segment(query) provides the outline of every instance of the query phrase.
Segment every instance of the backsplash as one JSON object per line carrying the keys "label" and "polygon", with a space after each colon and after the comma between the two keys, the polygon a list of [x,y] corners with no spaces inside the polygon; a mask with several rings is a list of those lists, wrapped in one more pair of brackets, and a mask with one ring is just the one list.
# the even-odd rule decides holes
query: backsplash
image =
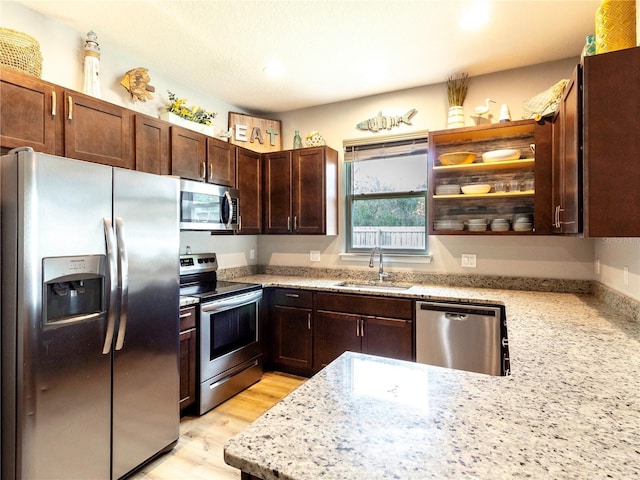
{"label": "backsplash", "polygon": [[[622,294],[598,282],[587,280],[578,280],[475,275],[460,275],[429,273],[392,272],[387,282],[398,283],[444,285],[448,286],[547,292],[563,293],[586,294],[592,295],[604,303],[616,309],[622,314],[640,322],[640,302]],[[325,278],[346,279],[362,281],[373,281],[377,279],[375,273],[368,269],[351,268],[339,269],[286,266],[252,265],[248,266],[218,270],[218,275],[220,279],[226,280],[259,274],[313,278]]]}

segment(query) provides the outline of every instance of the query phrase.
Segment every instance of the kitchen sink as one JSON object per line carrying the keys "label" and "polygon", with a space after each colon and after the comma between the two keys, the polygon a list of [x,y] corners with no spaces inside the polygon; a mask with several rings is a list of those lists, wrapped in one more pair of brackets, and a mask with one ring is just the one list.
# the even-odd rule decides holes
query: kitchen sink
{"label": "kitchen sink", "polygon": [[391,283],[377,282],[365,282],[361,283],[355,282],[348,282],[340,282],[335,285],[340,287],[362,289],[370,290],[387,291],[404,291],[412,288],[412,285],[400,285]]}

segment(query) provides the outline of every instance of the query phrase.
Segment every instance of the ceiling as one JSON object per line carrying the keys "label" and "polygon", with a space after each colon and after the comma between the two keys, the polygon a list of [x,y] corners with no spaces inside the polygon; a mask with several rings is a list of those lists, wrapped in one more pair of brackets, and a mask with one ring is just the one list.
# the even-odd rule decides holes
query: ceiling
{"label": "ceiling", "polygon": [[[474,76],[580,55],[586,35],[594,32],[594,15],[600,0],[537,1],[533,0],[145,0],[141,1],[101,0],[24,0],[19,3],[65,24],[84,37],[90,28],[97,33],[103,57],[113,48],[129,54],[147,68],[152,78],[154,69],[188,86],[252,113],[276,113],[414,87],[442,83],[453,73],[466,72]],[[464,10],[480,1],[488,2],[489,18],[485,27],[465,30],[459,26]],[[279,61],[285,71],[281,77],[268,77],[263,70],[270,61]],[[482,15],[477,12],[471,15],[478,20]],[[374,65],[382,70],[372,73]]]}

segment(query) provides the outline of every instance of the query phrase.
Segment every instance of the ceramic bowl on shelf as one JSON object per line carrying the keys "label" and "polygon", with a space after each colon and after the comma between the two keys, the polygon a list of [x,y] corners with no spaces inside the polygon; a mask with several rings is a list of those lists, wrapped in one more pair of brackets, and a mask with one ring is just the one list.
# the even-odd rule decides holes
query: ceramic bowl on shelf
{"label": "ceramic bowl on shelf", "polygon": [[491,184],[468,184],[462,186],[461,189],[464,194],[484,194],[488,193],[491,189]]}
{"label": "ceramic bowl on shelf", "polygon": [[520,150],[516,149],[501,149],[487,152],[482,155],[483,162],[494,162],[516,160],[520,158]]}
{"label": "ceramic bowl on shelf", "polygon": [[467,227],[469,231],[486,231],[487,227],[487,220],[483,218],[479,218],[481,219],[469,219],[467,222]]}
{"label": "ceramic bowl on shelf", "polygon": [[490,223],[490,227],[491,231],[506,231],[510,230],[510,222],[508,219],[496,218],[497,219],[493,219]]}
{"label": "ceramic bowl on shelf", "polygon": [[445,230],[449,230],[462,231],[464,228],[464,222],[457,220],[436,220],[434,223],[434,229],[437,231]]}
{"label": "ceramic bowl on shelf", "polygon": [[472,152],[453,152],[439,155],[438,159],[441,165],[448,166],[457,165],[468,164],[472,163],[475,159],[477,155]]}
{"label": "ceramic bowl on shelf", "polygon": [[460,194],[460,185],[458,184],[443,184],[437,186],[435,191],[436,195],[455,195]]}

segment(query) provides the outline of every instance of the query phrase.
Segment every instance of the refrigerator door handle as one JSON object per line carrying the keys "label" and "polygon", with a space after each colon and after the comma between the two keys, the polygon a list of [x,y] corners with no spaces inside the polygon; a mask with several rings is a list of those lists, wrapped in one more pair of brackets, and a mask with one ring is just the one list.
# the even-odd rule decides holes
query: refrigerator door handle
{"label": "refrigerator door handle", "polygon": [[116,235],[118,243],[118,282],[120,289],[120,319],[115,349],[120,350],[123,348],[127,325],[128,303],[128,259],[124,226],[122,218],[116,218]]}
{"label": "refrigerator door handle", "polygon": [[102,353],[109,354],[111,350],[116,320],[117,284],[116,280],[117,276],[117,260],[115,246],[115,241],[111,218],[103,218],[104,226],[106,247],[108,270],[108,299],[107,322],[107,327],[105,336],[105,340]]}

